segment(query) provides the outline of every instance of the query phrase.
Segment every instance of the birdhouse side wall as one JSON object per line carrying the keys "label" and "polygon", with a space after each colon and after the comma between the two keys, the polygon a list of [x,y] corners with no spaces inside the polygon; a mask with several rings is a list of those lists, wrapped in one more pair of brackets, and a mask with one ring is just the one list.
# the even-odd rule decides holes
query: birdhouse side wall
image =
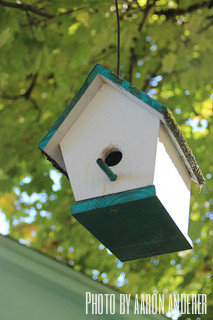
{"label": "birdhouse side wall", "polygon": [[[75,198],[78,201],[120,192],[124,191],[148,186],[153,184],[154,174],[155,159],[160,120],[141,106],[114,88],[104,82],[102,86],[91,101],[60,142],[60,146]],[[105,152],[109,153],[111,149],[119,150],[122,154],[122,159],[118,164],[110,167],[113,172],[117,175],[116,181],[111,181],[96,163],[98,158],[105,158]]]}
{"label": "birdhouse side wall", "polygon": [[159,136],[157,146],[156,161],[154,179],[154,184],[156,188],[156,192],[159,199],[166,209],[183,234],[187,235],[188,230],[189,218],[190,196],[191,178],[178,152],[173,143],[170,139],[162,123],[161,123],[159,131]]}

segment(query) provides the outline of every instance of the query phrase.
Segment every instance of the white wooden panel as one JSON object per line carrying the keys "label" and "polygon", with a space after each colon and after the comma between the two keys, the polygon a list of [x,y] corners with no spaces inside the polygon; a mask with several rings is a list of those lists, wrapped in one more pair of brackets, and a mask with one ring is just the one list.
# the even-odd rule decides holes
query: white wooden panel
{"label": "white wooden panel", "polygon": [[44,150],[51,158],[57,162],[60,167],[66,171],[63,158],[61,152],[59,145],[60,142],[62,138],[73,124],[79,116],[84,110],[92,99],[103,83],[103,81],[99,75],[97,75],[86,91],[78,101],[73,109],[62,123],[56,132],[48,143],[44,149]]}
{"label": "white wooden panel", "polygon": [[103,84],[103,80],[101,79],[99,75],[98,74],[86,91],[77,103],[73,109],[66,118],[58,129],[62,136],[64,136],[69,129],[75,122],[76,120],[81,114],[85,109],[94,96],[102,85]]}
{"label": "white wooden panel", "polygon": [[162,120],[162,121],[164,125],[164,129],[165,128],[168,135],[176,148],[177,151],[185,166],[189,172],[192,180],[196,183],[198,183],[197,177],[195,175],[184,153],[179,145],[177,140],[168,126],[165,119]]}
{"label": "white wooden panel", "polygon": [[117,90],[124,95],[126,95],[128,98],[136,103],[147,111],[149,112],[161,120],[163,120],[164,119],[163,114],[160,113],[138,98],[126,90],[121,87],[117,85],[113,82],[101,75],[100,76],[103,80],[106,83]]}
{"label": "white wooden panel", "polygon": [[[159,128],[159,119],[128,98],[112,87],[104,83],[95,96],[84,111],[69,130],[60,143],[61,148],[66,167],[71,183],[75,197],[77,201],[146,186],[153,184],[155,155]],[[118,175],[117,181],[111,182],[98,166],[96,161],[102,154],[103,150],[111,145],[116,147],[122,152],[123,157],[120,163],[110,168]]]}
{"label": "white wooden panel", "polygon": [[155,168],[154,183],[158,197],[173,219],[182,232],[182,233],[186,235],[188,231],[189,214],[190,198],[190,192],[191,178],[182,161],[175,147],[169,137],[166,131],[161,123],[159,133],[159,138],[157,146],[157,151]]}

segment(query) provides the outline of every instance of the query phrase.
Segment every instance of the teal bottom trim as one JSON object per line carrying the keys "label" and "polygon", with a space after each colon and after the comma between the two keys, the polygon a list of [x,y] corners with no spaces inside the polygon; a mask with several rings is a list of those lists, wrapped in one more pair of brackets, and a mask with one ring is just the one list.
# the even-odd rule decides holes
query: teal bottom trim
{"label": "teal bottom trim", "polygon": [[71,212],[76,219],[113,253],[117,257],[122,261],[126,261],[189,249],[192,248],[189,238],[183,235],[166,210],[156,195],[154,185],[149,187],[131,190],[119,193],[78,202],[71,207]]}
{"label": "teal bottom trim", "polygon": [[127,203],[127,202],[131,201],[135,201],[141,199],[143,199],[157,195],[156,194],[154,185],[142,188],[134,189],[122,192],[99,197],[77,202],[73,205],[72,204],[71,211],[72,215],[82,212],[94,210],[107,207],[110,205],[110,206]]}

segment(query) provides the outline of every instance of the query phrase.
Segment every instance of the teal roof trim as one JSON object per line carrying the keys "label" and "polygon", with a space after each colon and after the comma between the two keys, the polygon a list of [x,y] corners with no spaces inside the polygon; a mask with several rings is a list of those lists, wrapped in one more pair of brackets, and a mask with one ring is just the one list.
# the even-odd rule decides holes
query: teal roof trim
{"label": "teal roof trim", "polygon": [[134,189],[113,194],[109,194],[105,196],[101,196],[96,198],[88,199],[77,202],[76,203],[72,205],[71,210],[72,215],[73,215],[87,211],[92,211],[110,206],[114,206],[119,205],[133,201],[135,201],[152,197],[156,196],[155,186],[151,184],[151,186]]}
{"label": "teal roof trim", "polygon": [[62,123],[66,118],[86,91],[94,79],[99,74],[103,76],[128,92],[150,106],[152,108],[162,114],[168,109],[157,101],[153,99],[140,90],[133,86],[127,81],[120,78],[104,66],[97,64],[92,70],[88,76],[86,80],[80,89],[76,94],[72,100],[62,113],[58,119],[53,125],[42,140],[39,145],[39,149],[43,150],[46,146]]}

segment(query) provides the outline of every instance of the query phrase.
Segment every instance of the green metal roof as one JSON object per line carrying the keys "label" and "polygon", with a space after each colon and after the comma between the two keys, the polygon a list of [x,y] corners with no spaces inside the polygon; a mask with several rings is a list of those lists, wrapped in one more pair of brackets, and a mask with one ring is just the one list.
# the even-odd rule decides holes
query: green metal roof
{"label": "green metal roof", "polygon": [[72,319],[79,320],[92,320],[95,316],[91,314],[85,315],[85,293],[88,291],[95,294],[115,294],[115,308],[117,312],[115,315],[105,314],[97,316],[101,319],[133,320],[138,318],[142,320],[163,320],[167,319],[165,316],[156,314],[133,315],[134,299],[130,305],[130,315],[119,315],[119,292],[110,288],[87,277],[81,273],[75,271],[69,266],[63,264],[30,248],[24,246],[9,238],[0,235],[0,278],[1,282],[0,297],[0,319],[5,320],[9,320],[13,319],[18,320],[59,320],[57,319],[68,320]]}

